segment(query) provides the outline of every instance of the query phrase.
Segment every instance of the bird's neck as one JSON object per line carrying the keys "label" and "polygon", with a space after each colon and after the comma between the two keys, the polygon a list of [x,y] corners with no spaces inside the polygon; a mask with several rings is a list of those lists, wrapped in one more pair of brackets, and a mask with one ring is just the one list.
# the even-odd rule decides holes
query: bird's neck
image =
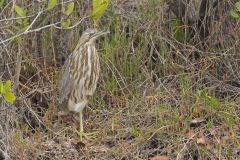
{"label": "bird's neck", "polygon": [[89,41],[84,40],[86,41],[82,40],[80,40],[77,45],[74,51],[76,54],[76,50],[79,50],[80,47],[95,47],[95,41],[89,40],[91,41],[87,40]]}

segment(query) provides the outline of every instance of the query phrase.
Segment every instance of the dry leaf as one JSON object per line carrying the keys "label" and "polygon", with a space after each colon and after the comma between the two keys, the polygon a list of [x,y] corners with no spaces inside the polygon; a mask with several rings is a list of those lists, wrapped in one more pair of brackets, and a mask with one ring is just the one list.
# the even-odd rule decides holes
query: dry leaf
{"label": "dry leaf", "polygon": [[207,138],[206,137],[202,137],[197,139],[197,144],[202,144],[203,145],[207,144]]}
{"label": "dry leaf", "polygon": [[125,149],[129,149],[131,145],[129,143],[125,142],[122,143],[122,144]]}
{"label": "dry leaf", "polygon": [[190,130],[190,131],[186,133],[186,137],[189,139],[195,138],[193,137],[197,135],[193,130]]}
{"label": "dry leaf", "polygon": [[203,105],[199,105],[201,106],[198,106],[198,112],[200,113],[205,112],[206,109],[205,108]]}
{"label": "dry leaf", "polygon": [[156,156],[154,157],[153,157],[149,160],[168,160],[170,159],[166,156]]}
{"label": "dry leaf", "polygon": [[206,147],[208,150],[211,150],[215,147],[213,146],[215,145],[211,144],[208,143]]}

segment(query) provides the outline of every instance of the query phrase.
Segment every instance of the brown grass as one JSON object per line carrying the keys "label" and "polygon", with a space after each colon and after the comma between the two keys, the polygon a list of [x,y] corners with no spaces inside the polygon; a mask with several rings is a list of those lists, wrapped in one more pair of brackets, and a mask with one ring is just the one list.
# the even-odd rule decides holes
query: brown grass
{"label": "brown grass", "polygon": [[[9,105],[2,101],[0,106],[7,105],[8,109],[0,112],[0,156],[11,159],[117,159],[121,160],[132,159],[150,159],[157,156],[162,155],[172,159],[238,159],[240,154],[239,91],[239,66],[238,62],[240,50],[239,43],[239,21],[229,16],[228,11],[233,4],[229,2],[221,3],[219,16],[216,20],[211,22],[209,36],[203,42],[199,36],[196,23],[190,24],[176,21],[176,16],[168,8],[167,4],[163,0],[141,1],[125,1],[113,0],[110,4],[106,12],[97,25],[101,28],[109,29],[112,34],[98,41],[98,46],[101,57],[101,76],[96,94],[91,100],[89,106],[84,109],[84,128],[87,133],[94,133],[93,139],[81,142],[75,131],[77,124],[70,120],[66,121],[58,115],[58,109],[56,88],[62,62],[74,48],[80,33],[86,28],[95,26],[92,20],[86,19],[78,26],[70,30],[60,30],[53,27],[22,36],[21,42],[15,43],[6,42],[5,46],[1,44],[0,75],[2,80],[11,79],[14,86],[17,82],[15,77],[20,69],[14,66],[21,60],[16,56],[19,52],[22,56],[18,90],[14,88],[18,99],[13,105]],[[32,29],[39,28],[57,22],[60,18],[60,7],[50,11],[45,11],[36,22]],[[75,12],[69,16],[72,22],[76,23],[87,14],[90,7],[87,1],[75,0]],[[0,21],[3,26],[0,32],[0,41],[12,36],[7,30],[17,32],[12,26],[20,26],[14,21]],[[46,2],[32,4],[32,1],[16,1],[30,13],[37,13],[37,8]],[[15,15],[8,6],[0,16],[3,20]],[[194,36],[190,36],[193,30],[196,30]],[[204,48],[202,42],[206,43]]]}

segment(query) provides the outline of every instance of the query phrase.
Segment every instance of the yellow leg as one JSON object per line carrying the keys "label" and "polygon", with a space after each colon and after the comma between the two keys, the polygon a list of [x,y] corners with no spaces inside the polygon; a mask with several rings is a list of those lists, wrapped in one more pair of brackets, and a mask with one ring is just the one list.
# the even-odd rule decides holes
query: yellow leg
{"label": "yellow leg", "polygon": [[80,131],[79,133],[80,137],[81,142],[82,140],[84,135],[83,126],[83,117],[82,112],[81,110],[79,114],[80,122]]}
{"label": "yellow leg", "polygon": [[80,131],[78,133],[80,137],[80,140],[83,141],[84,139],[91,140],[95,139],[96,138],[95,135],[97,132],[93,133],[89,133],[89,134],[84,133],[83,124],[83,115],[81,110],[79,113],[80,127]]}

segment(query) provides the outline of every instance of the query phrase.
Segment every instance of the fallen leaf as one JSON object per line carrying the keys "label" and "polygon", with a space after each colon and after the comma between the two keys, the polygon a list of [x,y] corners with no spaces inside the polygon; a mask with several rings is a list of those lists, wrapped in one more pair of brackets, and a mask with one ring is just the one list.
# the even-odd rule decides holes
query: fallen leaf
{"label": "fallen leaf", "polygon": [[187,132],[186,135],[187,138],[190,139],[194,138],[194,136],[198,135],[192,130],[191,130]]}
{"label": "fallen leaf", "polygon": [[198,106],[198,113],[202,113],[205,112],[206,109],[205,108],[203,105],[199,105],[201,106]]}
{"label": "fallen leaf", "polygon": [[127,142],[123,142],[122,144],[125,149],[129,149],[131,145]]}
{"label": "fallen leaf", "polygon": [[207,138],[206,137],[202,137],[197,139],[197,144],[202,144],[203,145],[207,144]]}
{"label": "fallen leaf", "polygon": [[170,159],[166,156],[156,156],[154,157],[153,157],[149,160],[168,160]]}

